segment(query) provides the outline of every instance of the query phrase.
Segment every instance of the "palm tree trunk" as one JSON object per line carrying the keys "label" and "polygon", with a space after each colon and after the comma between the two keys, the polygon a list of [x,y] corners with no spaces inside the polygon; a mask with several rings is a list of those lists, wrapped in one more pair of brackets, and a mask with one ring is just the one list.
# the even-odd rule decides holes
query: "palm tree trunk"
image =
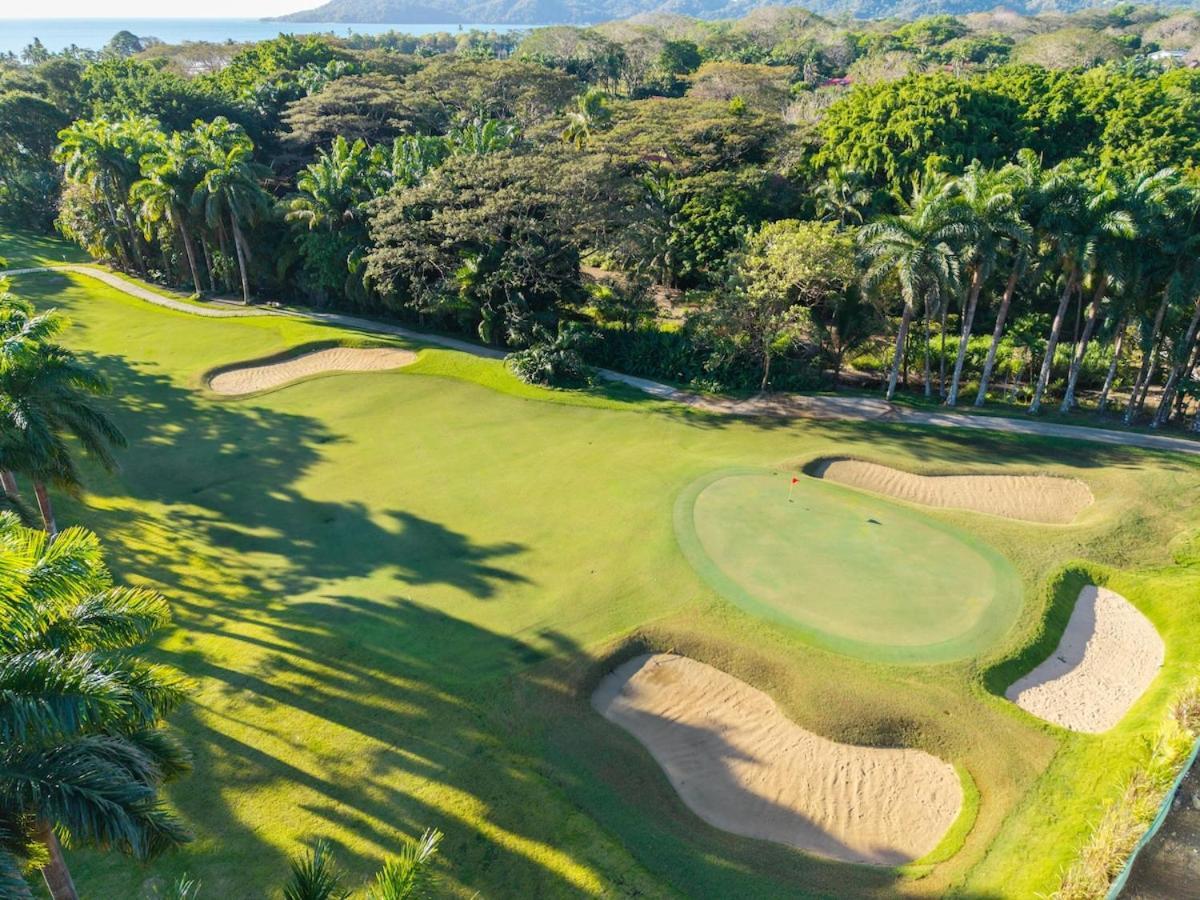
{"label": "palm tree trunk", "polygon": [[185,217],[181,215],[177,219],[177,225],[181,240],[183,244],[196,294],[201,295],[203,291],[195,250],[194,243],[186,224]]}
{"label": "palm tree trunk", "polygon": [[1130,425],[1140,410],[1143,403],[1151,372],[1155,349],[1169,303],[1169,288],[1165,288],[1154,321],[1148,343],[1145,350],[1139,372],[1132,389],[1126,411],[1123,418],[1124,424]]}
{"label": "palm tree trunk", "polygon": [[58,532],[51,501],[45,485],[42,481],[34,479],[34,489],[39,509],[43,519],[44,529],[52,539]]}
{"label": "palm tree trunk", "polygon": [[932,309],[927,297],[925,304],[924,326],[925,338],[923,344],[923,371],[924,395],[927,399],[932,396],[931,359],[929,347],[931,340],[931,325]]}
{"label": "palm tree trunk", "polygon": [[4,492],[8,497],[15,500],[19,498],[19,488],[14,473],[10,470],[2,470],[0,473],[0,485],[2,485]]}
{"label": "palm tree trunk", "polygon": [[949,393],[946,400],[946,405],[953,406],[957,403],[960,382],[968,343],[976,312],[978,299],[982,288],[982,271],[977,267],[973,272],[967,306],[963,312],[960,335],[960,339]]}
{"label": "palm tree trunk", "polygon": [[768,388],[771,364],[771,358],[770,345],[768,341],[764,339],[763,344],[763,373],[760,386],[760,390],[765,393]]}
{"label": "palm tree trunk", "polygon": [[244,248],[244,240],[236,217],[231,210],[230,217],[233,233],[233,240],[237,257],[243,292],[243,303],[248,306],[250,302],[250,290]]}
{"label": "palm tree trunk", "polygon": [[137,230],[134,224],[133,217],[127,206],[121,206],[129,233],[129,242],[133,252],[135,264],[139,273],[143,278],[147,278],[147,269],[139,241]]}
{"label": "palm tree trunk", "polygon": [[1117,325],[1113,348],[1112,357],[1103,387],[1097,405],[1097,412],[1103,413],[1106,407],[1111,389],[1113,385],[1122,348],[1126,325],[1126,321],[1123,317]]}
{"label": "palm tree trunk", "polygon": [[906,354],[906,348],[908,333],[913,311],[912,304],[906,300],[896,341],[894,356],[885,397],[890,402],[893,398],[895,393],[897,381],[901,364]]}
{"label": "palm tree trunk", "polygon": [[1070,298],[1076,284],[1076,274],[1073,267],[1069,273],[1052,325],[1051,331],[1048,337],[1045,355],[1028,413],[1035,416],[1040,410],[1041,400],[1049,381],[1053,366],[1054,354],[1065,316],[1069,307]]}
{"label": "palm tree trunk", "polygon": [[1084,356],[1097,322],[1106,286],[1106,276],[1100,275],[1083,330],[1078,340],[1070,368],[1067,385],[1059,411],[1066,414],[1076,405],[1075,395],[1077,382],[1082,369]]}
{"label": "palm tree trunk", "polygon": [[41,869],[44,880],[53,900],[80,900],[64,858],[61,845],[50,824],[42,821],[39,825],[39,838],[46,846],[49,857],[48,863]]}
{"label": "palm tree trunk", "polygon": [[939,372],[939,396],[946,397],[946,355],[945,351],[946,339],[946,325],[948,312],[949,302],[948,298],[943,300],[941,308],[939,325],[940,331]]}
{"label": "palm tree trunk", "polygon": [[992,339],[984,365],[979,388],[974,405],[981,408],[986,402],[987,391],[995,363],[999,345],[1002,338],[1007,316],[1019,277],[1021,264],[1018,260],[1010,274],[998,313]]}
{"label": "palm tree trunk", "polygon": [[116,238],[122,263],[125,268],[129,268],[132,263],[132,257],[126,240],[126,236],[117,217],[112,201],[105,190],[101,188],[100,192],[102,196],[114,234]]}
{"label": "palm tree trunk", "polygon": [[1181,347],[1176,349],[1176,360],[1172,367],[1167,380],[1160,403],[1152,424],[1156,428],[1162,426],[1169,420],[1174,395],[1191,359],[1192,352],[1200,325],[1200,299],[1198,299]]}

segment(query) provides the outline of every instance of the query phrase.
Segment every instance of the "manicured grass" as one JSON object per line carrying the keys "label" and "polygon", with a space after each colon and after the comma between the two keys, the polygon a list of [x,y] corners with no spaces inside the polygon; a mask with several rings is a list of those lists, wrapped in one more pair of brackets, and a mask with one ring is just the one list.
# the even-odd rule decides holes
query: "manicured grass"
{"label": "manicured grass", "polygon": [[[270,355],[304,343],[361,337],[286,318],[205,319],[153,307],[86,279],[46,274],[13,279],[16,292],[68,310],[76,324],[69,338],[113,379],[115,413],[131,439],[119,476],[88,472],[89,493],[78,502],[60,498],[62,522],[82,521],[99,531],[118,573],[160,587],[173,601],[178,627],[156,652],[196,680],[195,702],[174,720],[197,756],[195,773],[171,789],[171,799],[196,830],[191,847],[143,867],[115,854],[70,854],[85,896],[136,897],[187,870],[204,881],[204,897],[275,896],[291,853],[325,835],[354,877],[364,877],[403,839],[430,825],[443,829],[446,885],[456,896],[662,896],[747,897],[941,894],[954,887],[964,896],[1027,896],[1050,891],[1104,798],[1114,794],[1140,741],[1156,730],[1172,694],[1199,664],[1200,581],[1191,545],[1176,538],[1195,529],[1200,472],[1190,460],[1112,446],[864,423],[748,421],[698,415],[624,393],[548,392],[519,383],[499,363],[426,348],[418,364],[398,372],[322,377],[245,400],[216,399],[201,388],[201,373],[221,364]],[[957,467],[1071,475],[1085,479],[1098,499],[1074,526],[1041,526],[952,511],[927,511],[920,518],[964,533],[1006,555],[1018,574],[1024,602],[1010,631],[975,657],[947,665],[885,665],[833,653],[726,600],[696,573],[676,544],[672,513],[681,491],[720,468],[791,468],[830,453],[850,454],[917,471]],[[712,664],[770,693],[798,723],[837,740],[920,747],[956,763],[979,790],[975,821],[959,851],[917,880],[901,872],[833,864],[714,830],[685,809],[642,746],[591,711],[587,694],[615,658],[649,649],[672,649]],[[1168,645],[1165,672],[1121,726],[1103,737],[1071,736],[1036,721],[997,696],[993,680],[1028,663],[1027,646],[1053,644],[1071,584],[1057,574],[1076,559],[1085,559],[1154,620]]]}
{"label": "manicured grass", "polygon": [[676,528],[683,552],[710,585],[747,611],[798,629],[820,646],[871,660],[895,662],[941,662],[979,655],[1006,633],[1022,605],[1019,577],[1005,558],[965,532],[894,503],[846,488],[801,476],[793,468],[769,472],[720,470],[684,490],[676,507]]}
{"label": "manicured grass", "polygon": [[52,237],[0,228],[0,258],[7,264],[1,268],[22,268],[67,263],[85,263],[90,261],[86,253],[75,245]]}

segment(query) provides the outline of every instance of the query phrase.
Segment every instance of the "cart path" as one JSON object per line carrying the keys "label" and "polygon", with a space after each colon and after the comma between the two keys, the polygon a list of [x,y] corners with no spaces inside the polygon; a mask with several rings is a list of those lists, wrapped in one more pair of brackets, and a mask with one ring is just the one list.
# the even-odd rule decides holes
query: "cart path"
{"label": "cart path", "polygon": [[[629,386],[657,398],[710,413],[742,417],[805,418],[873,421],[1068,439],[1200,455],[1200,442],[1185,438],[948,411],[916,410],[871,397],[786,394],[762,395],[746,399],[723,398],[696,394],[670,385],[606,369],[598,369],[599,378]],[[416,331],[401,326],[345,314],[295,310],[282,307],[247,307],[224,301],[190,302],[168,297],[105,270],[84,264],[63,264],[51,266],[19,268],[0,271],[0,277],[47,272],[67,272],[92,278],[138,299],[183,313],[214,318],[261,316],[289,316],[369,333],[387,334],[493,359],[504,358],[504,351],[444,336]]]}

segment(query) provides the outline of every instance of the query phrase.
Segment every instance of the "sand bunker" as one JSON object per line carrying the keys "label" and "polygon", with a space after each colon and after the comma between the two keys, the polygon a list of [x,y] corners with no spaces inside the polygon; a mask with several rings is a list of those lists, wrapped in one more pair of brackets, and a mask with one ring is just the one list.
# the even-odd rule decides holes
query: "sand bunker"
{"label": "sand bunker", "polygon": [[813,476],[884,495],[927,506],[963,509],[1032,522],[1063,524],[1073,521],[1077,514],[1094,501],[1088,485],[1077,479],[1032,475],[958,475],[924,476],[865,461],[845,458],[819,460],[807,470]]}
{"label": "sand bunker", "polygon": [[393,348],[365,348],[336,347],[314,351],[274,363],[231,369],[219,373],[210,379],[209,386],[215,392],[228,395],[248,394],[269,389],[313,375],[336,372],[357,372],[393,369],[410,364],[416,360],[416,354],[410,351]]}
{"label": "sand bunker", "polygon": [[906,749],[873,749],[838,743],[804,730],[785,717],[770,697],[747,684],[706,664],[672,654],[654,654],[631,659],[605,678],[592,696],[593,706],[610,721],[628,730],[651,752],[686,805],[707,822],[729,832],[779,843],[841,861],[894,866],[915,860],[933,850],[960,812],[962,787],[954,767],[922,751]]}
{"label": "sand bunker", "polygon": [[1082,589],[1063,636],[1051,657],[1009,687],[1005,696],[1030,713],[1065,728],[1080,732],[1099,733],[1114,727],[1153,681],[1164,660],[1164,643],[1151,622],[1126,599],[1108,589],[1088,585]]}

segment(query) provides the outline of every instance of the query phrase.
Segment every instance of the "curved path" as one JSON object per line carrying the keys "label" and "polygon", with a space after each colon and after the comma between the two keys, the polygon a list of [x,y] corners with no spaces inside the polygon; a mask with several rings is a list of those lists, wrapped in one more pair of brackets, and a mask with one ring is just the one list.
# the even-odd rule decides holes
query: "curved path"
{"label": "curved path", "polygon": [[[624,384],[654,397],[710,413],[746,417],[823,418],[896,423],[1070,439],[1200,455],[1200,442],[1185,438],[948,411],[915,410],[872,397],[771,394],[742,400],[700,395],[662,383],[601,368],[597,373],[603,380]],[[0,277],[60,271],[89,277],[139,299],[181,312],[213,318],[276,315],[295,317],[371,333],[392,335],[489,358],[504,358],[506,352],[453,338],[411,330],[401,326],[343,314],[295,310],[279,306],[249,308],[223,301],[191,302],[173,298],[99,268],[79,263],[1,270]]]}

